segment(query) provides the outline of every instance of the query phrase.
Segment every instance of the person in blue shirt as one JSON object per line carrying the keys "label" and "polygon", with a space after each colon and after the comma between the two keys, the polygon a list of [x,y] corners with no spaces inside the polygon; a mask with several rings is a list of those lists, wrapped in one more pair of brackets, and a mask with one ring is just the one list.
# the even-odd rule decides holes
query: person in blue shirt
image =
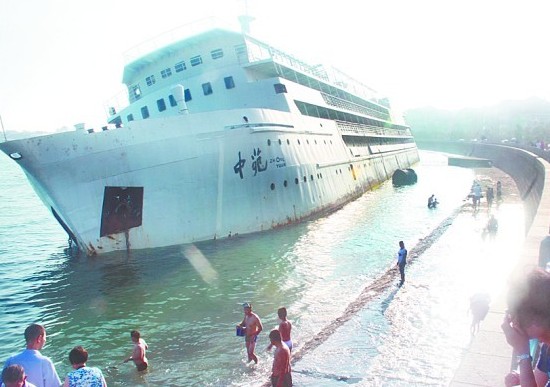
{"label": "person in blue shirt", "polygon": [[399,246],[400,248],[398,252],[398,257],[396,267],[398,265],[401,278],[399,286],[403,285],[405,281],[405,267],[406,263],[407,251],[405,248],[404,242],[403,241],[399,241]]}
{"label": "person in blue shirt", "polygon": [[4,369],[15,363],[22,366],[27,376],[27,380],[38,387],[59,387],[61,382],[51,359],[41,354],[40,351],[44,346],[46,342],[46,330],[42,325],[36,324],[31,324],[26,329],[24,334],[26,342],[26,349],[19,354],[11,357],[4,363]]}

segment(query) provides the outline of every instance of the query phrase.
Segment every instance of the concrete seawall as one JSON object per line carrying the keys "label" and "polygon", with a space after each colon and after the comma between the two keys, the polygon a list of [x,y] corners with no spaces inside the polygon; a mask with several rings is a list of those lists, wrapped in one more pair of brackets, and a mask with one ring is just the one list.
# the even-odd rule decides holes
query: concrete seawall
{"label": "concrete seawall", "polygon": [[[542,240],[549,235],[550,219],[550,170],[549,155],[538,150],[534,153],[526,149],[494,144],[463,142],[435,141],[416,141],[419,149],[449,153],[471,157],[490,159],[495,167],[500,169],[513,178],[520,193],[524,204],[526,238],[516,268],[510,275],[520,275],[525,273],[525,268],[538,265],[539,248]],[[454,387],[463,386],[504,386],[504,377],[510,370],[512,364],[512,350],[508,345],[500,328],[506,308],[506,294],[501,294],[498,299],[492,302],[489,314],[483,323],[480,331],[472,341],[450,385]]]}

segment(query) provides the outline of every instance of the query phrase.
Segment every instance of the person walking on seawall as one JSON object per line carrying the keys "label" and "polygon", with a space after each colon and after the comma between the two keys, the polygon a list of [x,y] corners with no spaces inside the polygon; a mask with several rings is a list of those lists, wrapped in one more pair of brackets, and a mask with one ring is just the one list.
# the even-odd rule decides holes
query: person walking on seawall
{"label": "person walking on seawall", "polygon": [[139,331],[133,330],[131,333],[131,339],[134,345],[132,353],[129,357],[124,360],[124,364],[125,363],[131,360],[134,362],[138,371],[143,371],[147,369],[148,365],[148,360],[146,356],[146,351],[148,347],[147,343],[142,339]]}
{"label": "person walking on seawall", "polygon": [[1,387],[36,387],[35,385],[27,381],[27,377],[22,366],[14,364],[9,366],[4,369],[1,375],[1,379],[3,380],[3,383],[0,383]]}
{"label": "person walking on seawall", "polygon": [[286,344],[282,342],[280,333],[276,328],[270,332],[269,336],[271,343],[271,345],[276,347],[272,369],[271,381],[272,387],[290,387],[293,385],[291,372],[290,357],[290,350]]}
{"label": "person walking on seawall", "polygon": [[405,280],[405,268],[407,255],[407,251],[405,248],[404,242],[403,241],[399,241],[399,248],[397,262],[396,266],[398,266],[401,278],[399,286],[401,287],[404,284]]}
{"label": "person walking on seawall", "polygon": [[248,303],[243,304],[244,313],[244,317],[242,322],[238,326],[245,329],[245,344],[247,352],[248,358],[248,362],[253,361],[257,364],[258,363],[258,359],[255,353],[255,349],[257,338],[259,334],[263,329],[261,321],[258,315],[252,312],[252,304]]}
{"label": "person walking on seawall", "polygon": [[499,203],[502,199],[502,185],[501,181],[497,181],[496,190],[496,198]]}
{"label": "person walking on seawall", "polygon": [[537,387],[537,383],[532,366],[532,360],[530,354],[530,339],[538,339],[542,344],[550,345],[550,296],[550,273],[536,267],[527,276],[515,281],[510,287],[508,294],[508,309],[501,327],[508,343],[512,348],[519,366],[519,379],[522,387]]}
{"label": "person walking on seawall", "polygon": [[11,357],[4,363],[4,368],[14,364],[22,366],[27,376],[27,380],[38,387],[59,387],[61,382],[57,373],[54,365],[50,358],[44,356],[39,352],[44,346],[47,340],[45,328],[41,325],[37,324],[31,324],[26,329],[24,333],[26,344],[26,349],[19,354]]}
{"label": "person walking on seawall", "polygon": [[[281,340],[287,345],[290,351],[292,351],[293,343],[292,345],[291,334],[292,326],[291,322],[287,318],[287,311],[285,307],[280,307],[277,312],[280,322],[278,330],[279,330],[281,336]],[[273,345],[269,343],[267,350],[271,350]]]}
{"label": "person walking on seawall", "polygon": [[74,370],[68,373],[64,382],[63,387],[79,387],[83,386],[92,387],[107,387],[107,385],[103,375],[100,369],[96,367],[89,367],[85,365],[88,359],[88,352],[81,346],[76,346],[69,352],[69,360]]}

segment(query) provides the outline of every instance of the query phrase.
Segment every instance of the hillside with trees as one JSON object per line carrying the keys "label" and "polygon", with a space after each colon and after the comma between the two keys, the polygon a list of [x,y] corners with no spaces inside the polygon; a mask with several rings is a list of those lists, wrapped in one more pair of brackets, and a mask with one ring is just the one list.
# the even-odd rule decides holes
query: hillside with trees
{"label": "hillside with trees", "polygon": [[480,140],[485,139],[490,142],[510,141],[514,139],[521,144],[531,144],[539,140],[550,141],[550,102],[539,98],[531,98],[526,100],[504,101],[494,106],[479,108],[468,108],[460,110],[445,110],[428,107],[408,110],[405,114],[405,118],[416,139],[430,140],[457,140],[461,139],[470,140],[476,139]]}

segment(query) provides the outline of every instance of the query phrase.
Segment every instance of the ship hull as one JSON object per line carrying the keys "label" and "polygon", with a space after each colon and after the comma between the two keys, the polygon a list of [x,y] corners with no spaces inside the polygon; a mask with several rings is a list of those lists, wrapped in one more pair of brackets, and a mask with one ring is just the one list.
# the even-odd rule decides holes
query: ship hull
{"label": "ship hull", "polygon": [[153,248],[219,238],[268,230],[336,209],[391,177],[396,169],[409,167],[419,160],[415,142],[358,158],[353,156],[333,121],[266,109],[240,109],[137,121],[126,127],[94,133],[70,132],[1,143],[0,149],[13,158],[24,171],[37,194],[81,250],[92,256],[118,250]]}

